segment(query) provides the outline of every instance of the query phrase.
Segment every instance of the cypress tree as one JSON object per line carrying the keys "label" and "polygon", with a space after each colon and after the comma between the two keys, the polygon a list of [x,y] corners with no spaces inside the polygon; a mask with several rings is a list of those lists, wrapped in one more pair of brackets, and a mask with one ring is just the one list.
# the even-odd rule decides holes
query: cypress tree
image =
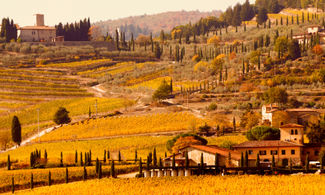
{"label": "cypress tree", "polygon": [[248,156],[248,152],[246,149],[244,159],[245,164],[244,162],[244,165],[245,167],[249,167],[249,160]]}
{"label": "cypress tree", "polygon": [[76,149],[75,154],[75,164],[79,163],[78,162],[78,153]]}
{"label": "cypress tree", "polygon": [[91,166],[91,162],[92,156],[91,150],[90,149],[89,154],[88,160],[89,166]]}
{"label": "cypress tree", "polygon": [[33,153],[30,153],[30,167],[32,168],[34,165],[34,157]]}
{"label": "cypress tree", "polygon": [[33,173],[31,173],[30,182],[30,188],[33,189],[34,188],[33,177]]}
{"label": "cypress tree", "polygon": [[240,167],[244,167],[244,156],[242,151],[241,153],[240,166]]}
{"label": "cypress tree", "polygon": [[167,158],[167,152],[165,152],[165,158]]}
{"label": "cypress tree", "polygon": [[104,153],[103,162],[106,163],[106,150],[104,150]]}
{"label": "cypress tree", "polygon": [[45,149],[44,154],[44,158],[46,162],[48,159],[47,151]]}
{"label": "cypress tree", "polygon": [[306,155],[305,165],[305,169],[308,173],[309,169],[309,154]]}
{"label": "cypress tree", "polygon": [[52,183],[51,178],[51,172],[49,170],[48,179],[48,186],[51,186],[51,181]]}
{"label": "cypress tree", "polygon": [[60,160],[60,167],[63,167],[63,153],[61,151]]}
{"label": "cypress tree", "polygon": [[17,146],[20,146],[21,140],[21,125],[17,116],[14,116],[12,120],[11,132],[12,136],[12,140],[17,144],[19,145]]}
{"label": "cypress tree", "polygon": [[84,165],[83,174],[83,179],[84,181],[87,180],[87,171],[85,166]]}
{"label": "cypress tree", "polygon": [[119,49],[119,34],[117,28],[115,32],[116,32],[116,47],[118,51]]}
{"label": "cypress tree", "polygon": [[283,24],[283,18],[281,16],[281,20],[280,23],[282,27]]}
{"label": "cypress tree", "polygon": [[119,150],[118,155],[118,161],[121,162],[121,152]]}
{"label": "cypress tree", "polygon": [[286,26],[290,25],[289,24],[289,19],[287,15],[286,22]]}
{"label": "cypress tree", "polygon": [[256,165],[257,168],[261,167],[260,166],[260,159],[259,154],[257,154]]}
{"label": "cypress tree", "polygon": [[10,159],[10,155],[8,155],[7,164],[7,170],[11,170],[11,164]]}
{"label": "cypress tree", "polygon": [[204,171],[204,162],[203,153],[201,153],[200,165],[201,173],[202,175]]}
{"label": "cypress tree", "polygon": [[302,12],[302,23],[304,23],[304,12]]}
{"label": "cypress tree", "polygon": [[107,158],[109,161],[110,157],[110,152],[111,151],[107,150]]}
{"label": "cypress tree", "polygon": [[143,169],[142,166],[142,159],[140,156],[139,167],[139,175],[142,176]]}
{"label": "cypress tree", "polygon": [[101,179],[102,177],[102,163],[99,163],[99,165],[98,178]]}
{"label": "cypress tree", "polygon": [[233,131],[236,132],[236,120],[234,116],[233,119]]}
{"label": "cypress tree", "polygon": [[289,162],[289,168],[291,174],[292,172],[292,159],[290,157]]}
{"label": "cypress tree", "polygon": [[296,17],[297,25],[299,25],[299,18],[298,13]]}
{"label": "cypress tree", "polygon": [[13,194],[15,190],[14,187],[15,189],[14,184],[14,177],[12,175],[12,179],[11,190]]}
{"label": "cypress tree", "polygon": [[112,160],[111,168],[111,172],[112,178],[113,178],[117,177],[115,175],[115,169],[114,160]]}
{"label": "cypress tree", "polygon": [[187,170],[189,167],[189,163],[188,152],[185,152],[185,166]]}
{"label": "cypress tree", "polygon": [[219,165],[219,157],[217,152],[215,155],[215,174],[217,174]]}
{"label": "cypress tree", "polygon": [[91,108],[89,106],[89,113],[88,111],[89,118],[90,120],[91,116]]}
{"label": "cypress tree", "polygon": [[65,182],[68,183],[69,181],[68,168],[66,166],[66,173],[65,178]]}
{"label": "cypress tree", "polygon": [[135,164],[137,161],[137,157],[138,159],[137,154],[137,150],[135,150]]}
{"label": "cypress tree", "polygon": [[153,165],[156,166],[157,166],[157,159],[156,152],[156,148],[154,148],[153,155]]}

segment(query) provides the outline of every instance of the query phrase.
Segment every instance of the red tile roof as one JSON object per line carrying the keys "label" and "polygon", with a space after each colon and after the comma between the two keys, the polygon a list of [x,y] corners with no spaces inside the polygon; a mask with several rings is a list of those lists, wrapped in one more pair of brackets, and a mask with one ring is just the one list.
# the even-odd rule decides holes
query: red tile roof
{"label": "red tile roof", "polygon": [[222,156],[228,157],[230,151],[231,155],[231,158],[238,160],[241,158],[241,154],[239,152],[223,148],[217,147],[219,146],[211,145],[192,145],[188,147],[190,147],[199,150],[209,153],[214,154],[218,154]]}
{"label": "red tile roof", "polygon": [[304,126],[298,124],[290,123],[291,124],[286,124],[279,127],[281,128],[304,128]]}
{"label": "red tile roof", "polygon": [[267,140],[265,141],[250,141],[244,142],[240,144],[233,146],[235,148],[256,148],[273,147],[299,147],[304,145],[302,145],[290,142],[288,142],[277,140]]}

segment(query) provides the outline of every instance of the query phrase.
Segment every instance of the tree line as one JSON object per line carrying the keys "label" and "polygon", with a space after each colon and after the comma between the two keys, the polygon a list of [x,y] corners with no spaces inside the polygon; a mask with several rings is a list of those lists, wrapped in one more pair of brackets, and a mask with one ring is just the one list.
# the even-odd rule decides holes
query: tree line
{"label": "tree line", "polygon": [[68,23],[64,25],[61,23],[55,26],[57,36],[64,36],[64,40],[67,41],[89,41],[89,29],[91,28],[90,19],[85,18],[84,20],[80,20],[80,22],[70,23],[71,24]]}
{"label": "tree line", "polygon": [[3,18],[2,20],[0,36],[2,38],[6,41],[4,42],[10,42],[12,40],[17,40],[17,28],[12,19],[11,20],[8,18]]}

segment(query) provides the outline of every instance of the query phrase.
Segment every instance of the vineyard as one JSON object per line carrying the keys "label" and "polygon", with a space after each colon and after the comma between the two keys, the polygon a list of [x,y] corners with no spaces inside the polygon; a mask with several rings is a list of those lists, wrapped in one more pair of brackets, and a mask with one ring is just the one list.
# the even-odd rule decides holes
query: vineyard
{"label": "vineyard", "polygon": [[[30,178],[33,173],[33,179],[34,185],[38,185],[43,186],[48,184],[48,176],[51,171],[51,180],[53,184],[64,183],[66,174],[66,168],[53,168],[49,169],[28,169],[24,170],[2,171],[0,173],[0,192],[4,191],[7,188],[11,188],[12,177],[14,180],[16,186],[21,186],[23,189],[27,187],[28,188],[30,184]],[[68,170],[70,181],[79,181],[83,179],[83,175],[84,167],[69,167]],[[130,172],[138,170],[138,165],[116,165],[116,173],[121,174]],[[96,178],[96,171],[94,165],[86,168],[87,172],[87,176],[90,180],[90,178]],[[105,164],[102,168],[103,176],[108,177],[111,171],[110,169],[111,167]]]}
{"label": "vineyard", "polygon": [[[94,114],[95,110],[95,104],[97,100],[97,113],[103,113],[108,112],[123,107],[128,100],[121,99],[107,98],[99,98],[90,97],[86,98],[77,98],[67,99],[55,100],[34,105],[21,111],[14,113],[9,114],[9,116],[0,116],[0,130],[9,130],[11,124],[11,120],[14,114],[19,118],[22,125],[22,136],[25,137],[29,134],[34,132],[37,128],[37,111],[39,108],[40,114],[40,119],[41,125],[46,126],[53,125],[53,116],[56,111],[60,106],[66,108],[70,113],[68,114],[72,117],[89,114],[89,108]],[[20,107],[26,104],[18,104]],[[2,103],[5,105],[9,105]],[[129,102],[132,103],[132,101]]]}
{"label": "vineyard", "polygon": [[142,179],[131,179],[127,180],[119,179],[112,179],[94,180],[86,182],[79,182],[71,184],[65,184],[58,186],[40,188],[32,191],[28,190],[21,192],[25,194],[65,194],[69,193],[88,194],[172,194],[252,194],[322,194],[325,190],[325,176],[313,175],[307,176],[228,176],[224,177],[220,176],[205,176],[183,177],[181,178],[173,177]]}
{"label": "vineyard", "polygon": [[65,140],[85,138],[98,137],[112,136],[117,135],[125,135],[147,133],[163,132],[167,132],[185,130],[189,129],[190,122],[195,121],[196,126],[202,125],[206,122],[210,124],[213,122],[211,121],[196,118],[194,115],[184,112],[180,113],[170,113],[154,114],[139,116],[127,116],[107,118],[95,119],[91,119],[82,123],[77,123],[77,124],[65,126],[54,131],[42,137],[40,141],[46,141]]}
{"label": "vineyard", "polygon": [[[19,148],[15,150],[0,154],[0,162],[6,162],[7,158],[7,155],[10,155],[12,160],[21,163],[29,163],[30,153],[36,150],[36,149],[41,150],[42,154],[46,149],[48,156],[48,162],[53,163],[59,163],[60,157],[60,153],[63,152],[63,159],[64,163],[69,164],[73,164],[75,151],[82,152],[87,152],[91,150],[93,156],[102,160],[104,154],[104,150],[109,150],[113,159],[117,159],[117,154],[120,150],[123,159],[134,159],[135,150],[137,150],[138,156],[144,158],[156,147],[157,152],[157,156],[163,157],[166,151],[166,142],[173,137],[169,136],[161,136],[159,137],[143,136],[140,137],[134,137],[116,138],[99,140],[79,141],[64,142],[44,143],[30,145]],[[73,158],[69,160],[69,156],[73,156]]]}

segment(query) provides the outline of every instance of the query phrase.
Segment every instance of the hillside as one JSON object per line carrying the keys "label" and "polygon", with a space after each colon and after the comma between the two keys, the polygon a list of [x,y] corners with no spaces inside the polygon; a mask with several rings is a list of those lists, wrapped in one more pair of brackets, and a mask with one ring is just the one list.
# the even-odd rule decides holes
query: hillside
{"label": "hillside", "polygon": [[[151,31],[156,36],[162,29],[166,32],[171,30],[173,27],[191,22],[193,23],[197,22],[201,18],[209,16],[219,16],[221,13],[221,11],[204,12],[196,11],[175,11],[171,12],[167,12],[151,15],[132,16],[115,20],[100,21],[93,25],[98,26],[103,35],[107,32],[111,34],[115,33],[115,28],[125,29],[126,24],[129,30],[131,29],[136,38],[139,34],[144,34],[148,35]],[[126,37],[129,38],[130,35],[128,30]]]}

